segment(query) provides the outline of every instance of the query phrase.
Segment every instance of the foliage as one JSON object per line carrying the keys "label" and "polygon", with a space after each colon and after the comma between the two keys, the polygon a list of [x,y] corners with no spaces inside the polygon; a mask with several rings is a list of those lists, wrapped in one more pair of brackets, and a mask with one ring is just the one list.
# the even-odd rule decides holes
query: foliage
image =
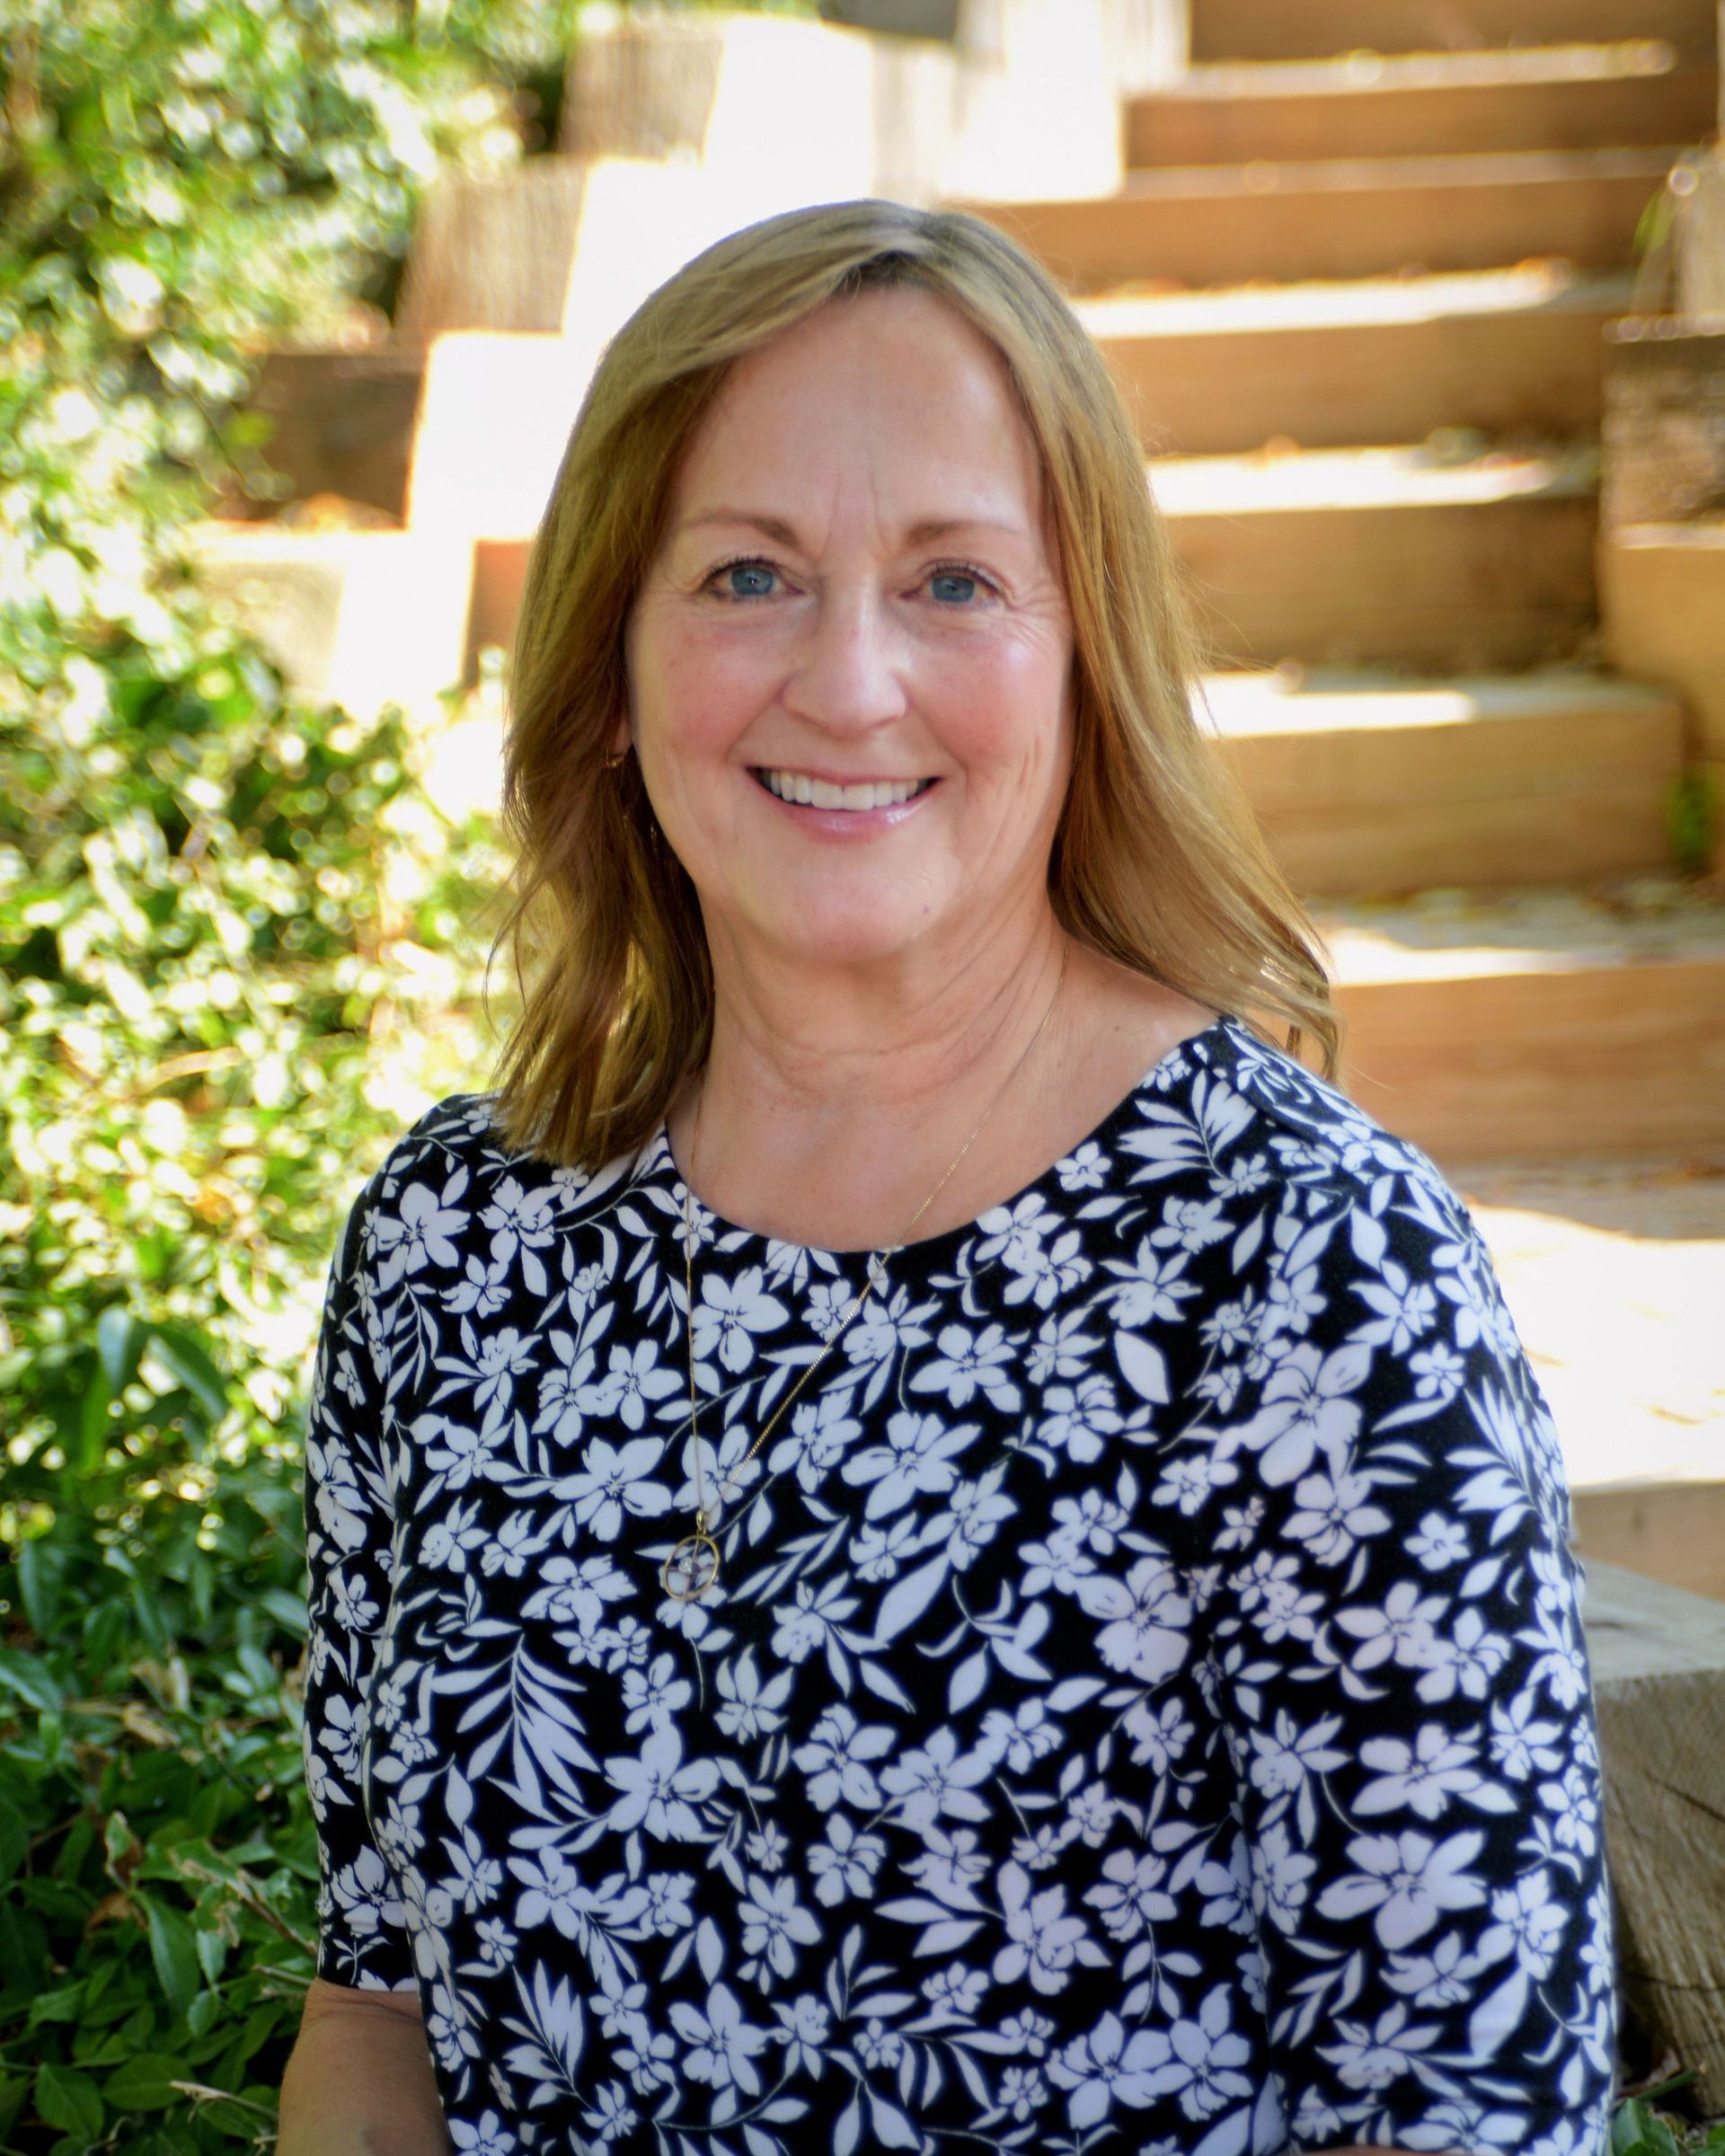
{"label": "foliage", "polygon": [[0,0],[0,703],[68,694],[67,666],[117,628],[157,649],[175,635],[179,614],[158,573],[175,554],[178,526],[217,482],[238,475],[263,484],[253,424],[234,414],[254,357],[270,337],[328,331],[355,291],[403,250],[417,190],[444,163],[492,169],[517,153],[511,88],[566,43],[567,0]]}
{"label": "foliage", "polygon": [[1614,2115],[1608,2156],[1725,2156],[1725,2118],[1696,2127],[1656,2107],[1656,2099],[1695,2081],[1694,2072],[1678,2074],[1641,2095],[1621,2102]]}
{"label": "foliage", "polygon": [[10,1444],[0,1535],[16,1558],[8,1640],[0,1656],[0,2145],[26,2150],[214,2148],[270,2130],[283,2046],[307,1976],[314,1849],[299,1776],[296,1665],[303,1630],[296,1404],[322,1277],[341,1206],[406,1114],[481,1066],[467,965],[463,944],[490,870],[481,832],[448,833],[417,804],[399,720],[364,729],[339,712],[293,710],[256,657],[231,649],[166,676],[135,645],[92,674],[78,728],[34,730],[0,717],[0,1153],[10,1202],[0,1207],[0,1420]]}
{"label": "foliage", "polygon": [[1720,788],[1711,771],[1696,767],[1681,774],[1666,789],[1665,806],[1668,841],[1674,865],[1684,875],[1705,874],[1713,855],[1720,827]]}
{"label": "foliage", "polygon": [[482,1067],[470,932],[492,872],[480,830],[447,831],[420,800],[403,725],[294,707],[257,649],[211,610],[180,561],[182,523],[253,449],[235,410],[253,353],[271,333],[326,324],[402,244],[414,190],[443,158],[481,167],[513,152],[511,85],[545,63],[566,9],[542,0],[0,0],[0,2147],[19,2152],[199,2151],[270,2140],[279,2070],[307,1977],[314,1850],[298,1766],[298,1409],[322,1277],[343,1205],[407,1114]]}

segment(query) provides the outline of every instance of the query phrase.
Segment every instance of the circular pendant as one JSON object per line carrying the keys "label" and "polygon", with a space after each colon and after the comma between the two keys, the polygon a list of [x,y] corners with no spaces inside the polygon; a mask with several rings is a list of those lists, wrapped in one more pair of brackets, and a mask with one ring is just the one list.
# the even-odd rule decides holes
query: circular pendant
{"label": "circular pendant", "polygon": [[703,1530],[687,1535],[677,1542],[664,1563],[661,1573],[662,1585],[668,1596],[680,1601],[696,1601],[704,1595],[717,1581],[720,1566],[720,1551],[715,1540]]}

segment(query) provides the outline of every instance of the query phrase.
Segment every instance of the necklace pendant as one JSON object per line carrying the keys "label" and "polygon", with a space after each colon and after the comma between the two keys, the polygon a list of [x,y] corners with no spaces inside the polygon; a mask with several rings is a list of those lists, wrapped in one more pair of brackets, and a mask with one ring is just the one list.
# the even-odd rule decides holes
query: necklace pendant
{"label": "necklace pendant", "polygon": [[701,1528],[679,1540],[665,1561],[660,1574],[665,1593],[673,1599],[687,1602],[697,1601],[706,1595],[717,1581],[720,1567],[720,1550],[712,1536]]}

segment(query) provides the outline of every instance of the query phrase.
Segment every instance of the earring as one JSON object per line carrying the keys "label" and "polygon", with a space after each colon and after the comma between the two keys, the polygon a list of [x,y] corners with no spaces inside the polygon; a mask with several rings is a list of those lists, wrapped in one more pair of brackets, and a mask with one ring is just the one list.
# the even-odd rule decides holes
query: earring
{"label": "earring", "polygon": [[629,752],[626,748],[606,756],[603,759],[603,768],[608,772],[615,772],[626,762]]}

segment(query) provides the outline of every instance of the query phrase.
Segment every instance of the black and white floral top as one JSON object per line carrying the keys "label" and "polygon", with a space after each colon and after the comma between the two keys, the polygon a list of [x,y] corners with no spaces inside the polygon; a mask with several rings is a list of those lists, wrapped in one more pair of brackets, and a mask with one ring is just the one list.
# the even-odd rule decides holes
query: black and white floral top
{"label": "black and white floral top", "polygon": [[[723,1579],[702,1603],[668,1601],[658,1571],[692,1517],[680,1180],[664,1139],[591,1179],[506,1154],[480,1096],[445,1101],[399,1145],[357,1205],[331,1283],[307,1450],[313,1627],[306,1700],[307,1771],[323,1847],[322,1975],[339,1984],[418,1988],[454,2149],[490,2156],[638,2150],[678,2156],[893,2151],[1238,2156],[1350,2143],[1554,2156],[1602,2150],[1614,2036],[1597,1759],[1559,1448],[1476,1233],[1428,1161],[1227,1018],[1168,1056],[1089,1137],[1007,1206],[907,1250],[752,1466],[722,1518]],[[733,1230],[697,1207],[694,1329],[709,1489],[736,1465],[862,1283],[864,1264]]]}

